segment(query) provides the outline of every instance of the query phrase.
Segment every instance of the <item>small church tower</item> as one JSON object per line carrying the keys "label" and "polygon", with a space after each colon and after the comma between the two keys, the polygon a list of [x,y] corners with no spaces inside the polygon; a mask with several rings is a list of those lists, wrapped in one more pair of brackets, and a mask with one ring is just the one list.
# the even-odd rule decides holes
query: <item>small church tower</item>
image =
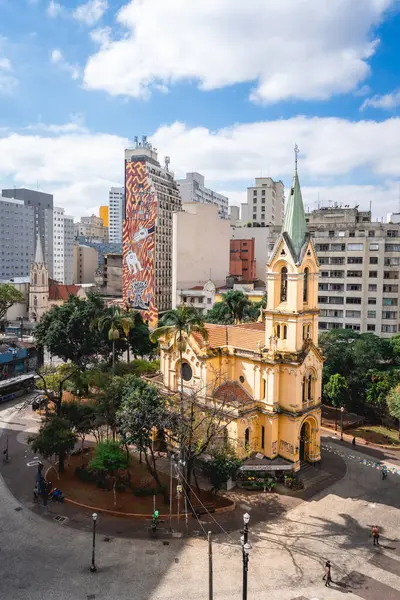
{"label": "small church tower", "polygon": [[34,261],[31,266],[30,275],[29,306],[29,317],[31,321],[39,321],[43,314],[48,311],[49,293],[49,281],[48,270],[44,260],[43,252],[40,237],[38,232],[36,243],[36,248]]}

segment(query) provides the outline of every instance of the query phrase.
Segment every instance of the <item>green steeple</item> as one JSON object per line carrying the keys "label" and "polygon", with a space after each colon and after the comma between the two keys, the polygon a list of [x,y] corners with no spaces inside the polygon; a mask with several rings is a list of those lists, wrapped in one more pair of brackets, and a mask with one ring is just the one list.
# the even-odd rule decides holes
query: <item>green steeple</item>
{"label": "green steeple", "polygon": [[297,169],[297,145],[296,147],[296,167],[289,198],[287,204],[283,226],[282,233],[286,232],[290,239],[297,258],[299,257],[301,249],[305,241],[307,232],[307,227],[303,203],[299,179]]}

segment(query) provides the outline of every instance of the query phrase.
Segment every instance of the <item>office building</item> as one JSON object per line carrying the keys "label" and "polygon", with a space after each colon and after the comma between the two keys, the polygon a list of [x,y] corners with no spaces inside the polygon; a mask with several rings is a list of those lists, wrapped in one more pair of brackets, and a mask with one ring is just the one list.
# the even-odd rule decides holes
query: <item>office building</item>
{"label": "office building", "polygon": [[135,138],[136,148],[125,150],[125,175],[126,207],[123,234],[123,301],[133,309],[141,311],[143,318],[153,325],[157,323],[159,314],[172,308],[172,214],[181,210],[181,197],[173,174],[169,169],[169,160],[166,159],[164,168],[160,165],[156,151],[143,136],[141,143]]}
{"label": "office building", "polygon": [[105,227],[109,227],[109,207],[104,205],[99,207],[99,216],[103,221],[103,223]]}
{"label": "office building", "polygon": [[241,204],[241,221],[246,224],[250,223],[256,226],[266,226],[270,225],[281,226],[283,222],[284,212],[284,184],[280,181],[275,181],[269,177],[264,178],[255,178],[255,186],[247,187],[247,202]]}
{"label": "office building", "polygon": [[256,272],[255,247],[255,238],[249,239],[238,239],[230,240],[230,275],[234,277],[237,281],[249,282],[253,282],[257,279]]}
{"label": "office building", "polygon": [[228,219],[228,205],[229,203],[228,198],[204,186],[205,180],[204,176],[196,172],[186,173],[186,178],[177,180],[176,182],[178,186],[183,204],[196,202],[203,204],[212,204],[218,207],[218,213],[221,218]]}
{"label": "office building", "polygon": [[97,242],[108,242],[108,228],[104,224],[103,219],[94,215],[90,216],[86,216],[82,217],[79,223],[75,223],[75,237],[82,236],[89,240]]}
{"label": "office building", "polygon": [[122,239],[123,221],[125,209],[125,192],[124,187],[111,187],[109,193],[109,241],[113,243],[122,243]]}
{"label": "office building", "polygon": [[203,287],[208,280],[212,280],[213,284],[219,286],[224,285],[229,274],[230,221],[220,218],[218,208],[214,205],[206,205],[198,203],[182,204],[182,211],[173,214],[172,219],[173,226],[172,235],[172,307],[174,308],[181,303],[183,296],[190,296],[189,290],[194,288],[199,289]]}
{"label": "office building", "polygon": [[23,201],[1,196],[0,197],[0,280],[7,280],[18,277],[25,277],[29,276],[30,266],[33,260],[35,248],[35,213],[33,207],[25,205]]}
{"label": "office building", "polygon": [[104,258],[103,273],[103,284],[102,293],[108,296],[122,297],[122,253],[118,254],[105,254]]}
{"label": "office building", "polygon": [[63,208],[53,207],[53,277],[57,282],[68,285],[73,283],[73,258],[74,236],[74,224],[73,217],[66,215]]}
{"label": "office building", "polygon": [[82,244],[75,243],[73,247],[73,284],[95,284],[95,274],[99,266],[99,253],[95,248]]}

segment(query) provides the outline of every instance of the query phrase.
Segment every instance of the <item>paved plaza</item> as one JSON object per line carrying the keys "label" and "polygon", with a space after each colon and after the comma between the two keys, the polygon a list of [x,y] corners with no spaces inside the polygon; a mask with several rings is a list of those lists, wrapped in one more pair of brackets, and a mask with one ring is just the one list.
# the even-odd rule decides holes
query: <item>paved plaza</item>
{"label": "paved plaza", "polygon": [[[345,460],[347,468],[344,477],[328,488],[304,502],[298,500],[279,511],[265,509],[265,519],[251,518],[249,538],[253,546],[249,562],[249,599],[288,600],[337,600],[349,593],[354,600],[400,600],[400,476],[393,471],[384,482],[373,460],[359,448],[355,450],[327,437],[323,442],[327,452],[338,453]],[[152,540],[142,536],[125,536],[125,530],[129,532],[129,521],[119,520],[119,535],[104,535],[100,522],[108,520],[100,516],[96,553],[98,569],[96,573],[89,573],[91,549],[90,514],[78,526],[61,525],[53,518],[58,515],[56,506],[51,505],[46,515],[26,501],[17,500],[0,477],[0,598],[15,600],[178,600],[182,599],[199,600],[208,598],[208,553],[204,535],[182,539]],[[214,600],[237,600],[241,599],[242,561],[238,530],[229,530],[221,523],[227,534],[219,528],[220,518],[215,516],[216,522],[209,516],[200,522],[205,531],[211,528],[215,531],[213,548],[214,566]],[[25,442],[30,430],[35,430],[34,417],[4,404],[0,409],[1,445],[3,449],[7,434],[14,433],[25,448],[27,464],[33,457]],[[374,549],[369,533],[374,523],[381,527],[381,546]],[[322,579],[326,559],[332,562],[332,587],[326,588]],[[19,474],[22,481],[34,476],[27,465]],[[2,465],[2,473],[14,467],[12,454],[8,465]],[[253,508],[243,505],[243,513],[248,508],[251,516]]]}

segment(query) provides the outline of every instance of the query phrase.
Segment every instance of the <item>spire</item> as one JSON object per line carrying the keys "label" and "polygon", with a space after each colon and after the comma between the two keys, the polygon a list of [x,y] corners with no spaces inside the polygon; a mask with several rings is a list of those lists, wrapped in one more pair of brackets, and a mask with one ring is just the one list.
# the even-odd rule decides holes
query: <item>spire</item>
{"label": "spire", "polygon": [[42,247],[39,233],[38,231],[36,242],[36,246],[34,262],[37,264],[44,264],[44,260]]}
{"label": "spire", "polygon": [[307,231],[307,227],[303,203],[297,168],[297,158],[299,151],[297,144],[295,146],[295,172],[289,198],[288,200],[282,231],[282,233],[286,232],[290,239],[297,258],[298,257],[306,238]]}

